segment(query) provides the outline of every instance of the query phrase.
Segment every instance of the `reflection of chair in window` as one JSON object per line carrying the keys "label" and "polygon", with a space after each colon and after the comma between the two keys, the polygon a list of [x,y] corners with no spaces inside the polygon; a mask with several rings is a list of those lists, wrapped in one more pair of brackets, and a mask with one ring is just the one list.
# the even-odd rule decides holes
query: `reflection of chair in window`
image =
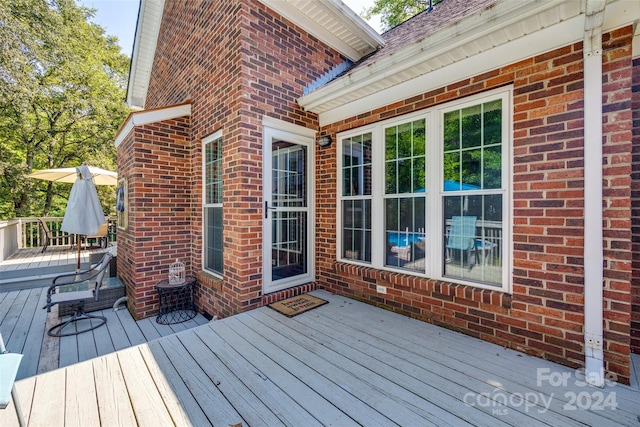
{"label": "reflection of chair in window", "polygon": [[[476,236],[475,234],[477,218],[476,216],[453,216],[451,220],[451,225],[446,246],[447,250],[456,250],[461,251],[460,254],[461,265],[464,261],[464,254],[466,251],[467,257],[468,269],[471,270],[472,266],[471,251],[475,252],[476,262],[479,262],[478,249],[476,245]],[[449,254],[447,254],[447,259],[450,259]]]}
{"label": "reflection of chair in window", "polygon": [[43,250],[42,248],[42,253],[44,253],[49,245],[51,243],[55,241],[67,241],[64,239],[69,239],[73,238],[68,234],[65,234],[54,236],[48,227],[46,222],[43,218],[39,218],[38,220],[41,227],[43,231],[45,240]]}
{"label": "reflection of chair in window", "polygon": [[395,253],[398,259],[404,261],[411,261],[411,247],[412,246],[409,245],[405,246],[392,246],[390,250],[393,253]]}

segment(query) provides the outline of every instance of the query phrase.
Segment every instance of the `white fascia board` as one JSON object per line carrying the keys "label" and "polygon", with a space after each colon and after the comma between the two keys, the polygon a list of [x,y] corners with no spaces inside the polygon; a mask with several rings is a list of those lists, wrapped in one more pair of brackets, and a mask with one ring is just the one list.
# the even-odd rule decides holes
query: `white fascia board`
{"label": "white fascia board", "polygon": [[137,23],[127,90],[127,94],[126,105],[133,108],[144,108],[152,68],[155,55],[155,51],[161,23],[165,0],[141,0]]}
{"label": "white fascia board", "polygon": [[258,0],[263,4],[297,25],[329,46],[335,49],[352,61],[356,62],[366,55],[372,52],[385,43],[383,38],[362,19],[345,6],[338,0],[334,0],[318,2],[315,6],[324,7],[326,13],[331,15],[344,26],[348,28],[370,47],[365,51],[358,51],[352,46],[346,43],[334,34],[324,28],[316,21],[297,8],[289,0]]}
{"label": "white fascia board", "polygon": [[120,129],[115,138],[115,146],[117,147],[136,126],[142,126],[148,124],[177,118],[191,115],[191,103],[145,111],[134,112],[130,114],[124,124]]}
{"label": "white fascia board", "polygon": [[[455,81],[453,75],[471,76],[572,43],[582,41],[584,37],[584,18],[581,4],[572,0],[562,2],[554,0],[541,2],[504,1],[486,12],[471,17],[375,62],[345,75],[311,93],[298,98],[298,102],[305,110],[318,112],[321,124],[326,126],[328,120],[341,120],[405,98],[398,89],[407,83],[414,88],[420,76],[346,104],[327,109],[321,107],[362,88],[369,87],[383,80],[436,58],[444,58],[446,54],[456,57],[468,56],[463,49],[477,39],[489,39],[491,34],[502,36],[501,30],[517,22],[521,22],[555,8],[562,19],[559,23],[530,32],[503,44],[477,53],[482,59],[470,57],[443,67],[452,77],[444,82]],[[614,0],[608,5],[603,27],[607,31],[634,23],[640,16],[640,1]],[[371,100],[384,92],[387,102],[371,104]],[[410,91],[410,96],[430,90],[421,86],[419,91]],[[362,98],[370,108],[363,109],[357,108]],[[428,80],[433,79],[437,70],[430,70]],[[465,62],[481,68],[474,68],[460,65]],[[640,53],[640,46],[634,50],[634,57]],[[429,88],[441,87],[427,84]],[[634,39],[634,43],[640,44],[640,40]]]}
{"label": "white fascia board", "polygon": [[263,126],[275,129],[309,138],[315,138],[316,134],[315,130],[298,125],[268,116],[264,115],[262,119]]}
{"label": "white fascia board", "polygon": [[[386,44],[385,39],[362,18],[347,6],[340,0],[330,0],[335,7],[335,11],[339,13],[340,20],[344,26],[348,27],[352,32],[364,40],[366,40],[374,50]],[[344,14],[345,18],[340,17]],[[332,12],[334,10],[328,9]]]}
{"label": "white fascia board", "polygon": [[[370,95],[340,106],[319,114],[319,120],[320,126],[325,126],[393,103],[423,93],[446,86],[448,84],[528,58],[537,54],[567,45],[581,39],[584,29],[584,17],[578,16],[559,24],[493,48],[488,51],[462,60]],[[545,50],[541,52],[541,46],[546,46]]]}
{"label": "white fascia board", "polygon": [[478,39],[508,26],[515,22],[524,21],[527,17],[539,14],[544,10],[560,6],[561,2],[554,0],[545,0],[540,2],[506,1],[501,2],[479,13],[470,16],[434,34],[424,38],[368,65],[357,69],[313,92],[299,98],[298,103],[307,110],[313,111],[315,107],[343,94],[345,90],[351,91],[359,87],[366,86],[389,75],[395,74],[418,63],[465,46],[469,41]]}

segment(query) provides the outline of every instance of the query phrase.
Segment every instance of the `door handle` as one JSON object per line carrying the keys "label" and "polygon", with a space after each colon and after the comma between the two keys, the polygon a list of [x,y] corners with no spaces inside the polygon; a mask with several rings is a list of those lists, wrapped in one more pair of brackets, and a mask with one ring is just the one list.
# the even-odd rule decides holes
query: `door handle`
{"label": "door handle", "polygon": [[272,206],[270,208],[268,200],[263,203],[265,204],[264,211],[265,219],[268,218],[268,211],[271,210],[275,210],[276,208]]}

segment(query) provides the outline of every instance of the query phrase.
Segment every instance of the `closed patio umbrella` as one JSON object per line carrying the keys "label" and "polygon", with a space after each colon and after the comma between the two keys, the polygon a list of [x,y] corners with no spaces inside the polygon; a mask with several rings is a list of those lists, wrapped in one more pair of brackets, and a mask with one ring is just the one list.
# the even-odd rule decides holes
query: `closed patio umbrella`
{"label": "closed patio umbrella", "polygon": [[100,226],[106,222],[100,201],[98,197],[97,192],[89,167],[84,164],[75,168],[77,172],[77,177],[72,187],[63,221],[60,230],[77,235],[78,257],[77,268],[80,269],[80,235],[96,235]]}

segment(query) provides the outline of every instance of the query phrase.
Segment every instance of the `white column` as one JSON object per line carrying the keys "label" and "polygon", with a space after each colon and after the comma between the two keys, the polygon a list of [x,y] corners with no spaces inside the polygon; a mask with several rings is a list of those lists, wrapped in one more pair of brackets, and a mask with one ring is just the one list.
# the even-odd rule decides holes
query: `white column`
{"label": "white column", "polygon": [[602,143],[602,67],[601,28],[604,15],[605,2],[601,0],[593,1],[588,0],[585,21],[584,50],[584,142],[585,148],[584,171],[585,213],[584,236],[584,268],[585,272],[584,295],[585,376],[588,383],[598,387],[604,387],[603,325],[603,211],[602,160],[603,156]]}

